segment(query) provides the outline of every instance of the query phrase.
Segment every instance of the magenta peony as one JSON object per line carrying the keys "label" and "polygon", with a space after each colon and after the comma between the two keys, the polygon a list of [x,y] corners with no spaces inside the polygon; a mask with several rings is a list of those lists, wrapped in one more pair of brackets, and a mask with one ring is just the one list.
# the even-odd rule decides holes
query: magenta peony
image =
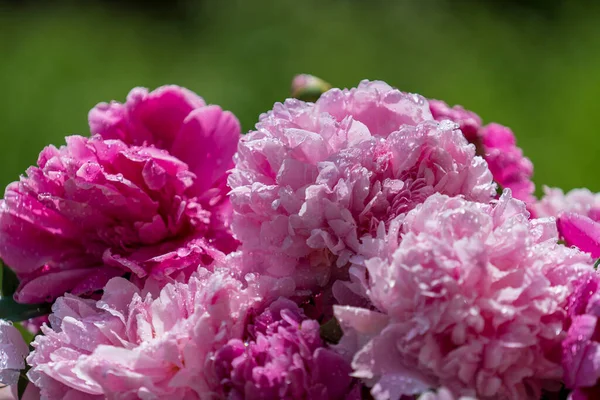
{"label": "magenta peony", "polygon": [[407,212],[434,193],[461,194],[470,200],[488,202],[495,194],[495,185],[485,162],[475,155],[475,147],[467,143],[454,122],[439,123],[433,120],[426,100],[419,96],[400,92],[381,82],[362,81],[358,88],[347,90],[333,89],[324,93],[315,104],[292,100],[275,104],[273,110],[261,116],[255,130],[240,140],[235,167],[229,179],[234,214],[233,231],[243,244],[242,249],[246,255],[246,269],[276,276],[294,276],[300,289],[316,290],[348,274],[343,268],[357,251],[362,237],[375,231],[381,223],[386,226],[395,218]]}
{"label": "magenta peony", "polygon": [[478,115],[471,111],[464,109],[461,105],[456,105],[451,108],[445,101],[429,99],[429,104],[430,110],[435,120],[441,121],[444,120],[450,120],[459,124],[460,129],[469,142],[474,143],[479,139],[480,130],[482,126],[482,120]]}
{"label": "magenta peony", "polygon": [[560,189],[544,187],[545,196],[534,205],[534,213],[539,216],[550,216],[557,217],[557,224],[560,236],[568,246],[575,246],[584,251],[591,253],[594,258],[600,257],[600,194],[595,194],[586,189],[575,189],[566,194]]}
{"label": "magenta peony", "polygon": [[408,214],[399,229],[401,242],[393,229],[390,236],[365,240],[361,254],[380,254],[364,262],[369,273],[367,293],[377,311],[346,306],[336,306],[335,312],[345,332],[341,346],[351,354],[357,350],[352,363],[354,374],[372,387],[372,394],[377,400],[390,399],[422,392],[431,387],[444,386],[455,395],[514,400],[538,398],[546,382],[559,383],[562,376],[560,361],[560,345],[564,335],[562,329],[566,316],[565,307],[571,281],[592,270],[591,259],[586,254],[557,244],[556,228],[553,219],[530,220],[524,203],[512,199],[508,190],[495,204],[482,204],[436,194]]}
{"label": "magenta peony", "polygon": [[144,88],[135,88],[129,93],[126,104],[115,102],[98,104],[89,114],[90,129],[92,134],[98,134],[105,139],[118,139],[129,145],[136,146],[144,146],[151,145],[164,150],[188,165],[188,169],[197,176],[190,192],[205,206],[213,207],[226,205],[226,173],[233,165],[232,157],[236,150],[241,130],[239,122],[233,114],[215,105],[206,105],[203,99],[187,89],[175,86],[163,86],[150,93]]}
{"label": "magenta peony", "polygon": [[591,273],[578,280],[575,289],[569,296],[568,311],[569,320],[566,328],[568,328],[567,336],[563,343],[563,356],[564,378],[565,385],[571,389],[575,389],[571,396],[572,400],[595,399],[600,398],[600,325],[599,321],[600,315],[600,276],[596,273]]}
{"label": "magenta peony", "polygon": [[25,368],[25,357],[29,354],[29,350],[28,346],[23,339],[20,332],[9,322],[0,319],[0,383],[6,385],[17,384],[21,370]]}
{"label": "magenta peony", "polygon": [[206,399],[219,398],[224,390],[216,373],[215,352],[220,349],[231,339],[240,339],[244,336],[247,318],[251,312],[269,298],[287,291],[285,283],[254,279],[245,286],[224,269],[218,269],[213,273],[201,268],[187,283],[169,283],[158,293],[154,290],[141,291],[133,284],[122,278],[114,278],[105,286],[103,298],[97,302],[68,294],[55,302],[50,320],[52,327],[42,326],[43,336],[37,336],[33,344],[35,349],[27,360],[32,367],[28,374],[31,381],[41,389],[42,397],[50,400],[68,398],[102,398],[106,396],[115,399],[146,398],[159,399]]}
{"label": "magenta peony", "polygon": [[515,199],[516,198],[530,204],[536,201],[534,196],[535,186],[531,179],[533,172],[533,164],[529,159],[523,156],[523,152],[516,144],[516,140],[512,131],[508,128],[495,123],[483,126],[480,118],[474,113],[459,106],[449,107],[445,102],[438,100],[429,100],[430,108],[435,119],[439,121],[450,120],[459,124],[461,130],[469,142],[477,144],[478,150],[487,162],[495,181],[503,188],[510,188]]}
{"label": "magenta peony", "polygon": [[39,302],[56,298],[66,292],[81,294],[100,289],[110,278],[131,272],[134,278],[161,277],[173,274],[189,266],[205,265],[238,247],[229,230],[231,211],[225,184],[226,173],[239,138],[239,126],[235,117],[215,106],[205,106],[201,99],[184,89],[166,86],[148,95],[143,89],[133,89],[127,104],[100,105],[90,113],[91,129],[99,133],[91,138],[71,136],[62,148],[47,147],[40,154],[37,167],[29,168],[26,176],[8,186],[0,206],[0,256],[17,274],[21,282],[15,298],[21,302]]}
{"label": "magenta peony", "polygon": [[600,221],[596,221],[583,215],[574,213],[563,213],[557,220],[558,229],[560,236],[567,245],[576,247],[583,251],[590,253],[595,258],[600,257]]}
{"label": "magenta peony", "polygon": [[508,127],[493,123],[482,128],[481,133],[481,141],[484,153],[484,157],[487,162],[495,181],[503,188],[511,189],[514,198],[521,200],[529,204],[533,203],[536,199],[533,194],[535,190],[535,186],[531,179],[533,172],[533,164],[529,159],[523,156],[523,152],[516,144],[516,140],[512,131]]}
{"label": "magenta peony", "polygon": [[313,400],[346,399],[352,389],[351,369],[349,363],[339,355],[326,348],[320,337],[320,327],[317,321],[306,319],[301,309],[293,302],[287,299],[280,298],[254,319],[247,329],[247,339],[233,339],[216,353],[217,374],[221,382],[228,391],[227,398],[232,400],[273,399],[309,399]]}

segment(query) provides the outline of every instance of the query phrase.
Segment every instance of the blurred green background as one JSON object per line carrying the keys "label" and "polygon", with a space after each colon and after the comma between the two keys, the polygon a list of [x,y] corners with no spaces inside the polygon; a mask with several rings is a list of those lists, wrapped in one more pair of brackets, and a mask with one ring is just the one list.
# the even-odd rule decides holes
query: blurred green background
{"label": "blurred green background", "polygon": [[534,163],[538,194],[542,184],[571,188],[585,186],[600,192],[596,166],[600,148],[598,129],[600,78],[600,8],[593,3],[566,0],[492,1],[421,0],[389,1],[367,0],[275,0],[167,1],[154,3],[142,1],[0,1],[0,182],[3,187],[35,162],[38,153],[45,144],[62,144],[66,134],[87,134],[87,111],[99,101],[123,100],[133,86],[155,87],[169,83],[183,85],[202,95],[208,102],[219,104],[238,115],[246,131],[252,128],[259,114],[287,96],[292,76],[303,71],[319,76],[338,87],[353,87],[363,78],[384,80],[400,89],[462,105],[477,112],[487,122],[496,121],[513,128],[521,146]]}

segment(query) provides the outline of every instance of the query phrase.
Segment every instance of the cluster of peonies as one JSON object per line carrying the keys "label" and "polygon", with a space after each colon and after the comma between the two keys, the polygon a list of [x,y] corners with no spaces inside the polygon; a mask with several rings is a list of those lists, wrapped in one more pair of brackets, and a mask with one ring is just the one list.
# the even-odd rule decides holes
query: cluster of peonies
{"label": "cluster of peonies", "polygon": [[[593,266],[600,253],[600,196],[583,189],[567,193],[548,187],[542,200],[535,199],[532,162],[523,156],[510,129],[494,123],[485,125],[473,111],[397,90],[382,82],[363,81],[354,89],[332,89],[317,77],[299,76],[293,82],[294,97],[315,99],[314,103],[289,98],[258,118],[256,129],[243,136],[236,117],[181,87],[133,88],[125,103],[101,103],[89,113],[90,136],[70,136],[63,147],[48,146],[22,179],[9,185],[0,204],[0,257],[20,279],[14,300],[42,309],[37,303],[51,303],[52,312],[16,325],[0,319],[0,381],[23,399],[229,399],[451,400],[600,399],[600,277]],[[35,333],[29,346],[17,328]]]}

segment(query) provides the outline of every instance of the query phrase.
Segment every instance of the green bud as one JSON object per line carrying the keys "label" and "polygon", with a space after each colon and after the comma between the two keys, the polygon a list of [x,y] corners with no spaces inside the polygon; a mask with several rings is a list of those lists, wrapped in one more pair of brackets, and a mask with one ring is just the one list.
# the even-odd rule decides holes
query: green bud
{"label": "green bud", "polygon": [[308,74],[302,74],[295,76],[292,82],[291,93],[292,97],[305,101],[314,102],[325,92],[333,87],[330,84],[319,78]]}

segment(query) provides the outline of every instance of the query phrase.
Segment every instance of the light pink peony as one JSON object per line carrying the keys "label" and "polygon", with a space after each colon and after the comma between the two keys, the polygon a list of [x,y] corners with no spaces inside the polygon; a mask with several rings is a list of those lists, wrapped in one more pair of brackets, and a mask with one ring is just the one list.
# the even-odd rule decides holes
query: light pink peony
{"label": "light pink peony", "polygon": [[18,382],[21,370],[25,368],[25,358],[29,353],[29,349],[21,334],[10,322],[0,319],[0,383],[6,385],[12,385]]}
{"label": "light pink peony", "polygon": [[47,147],[40,154],[37,167],[28,168],[26,176],[8,186],[0,206],[0,256],[17,274],[22,283],[16,294],[17,301],[30,303],[50,300],[67,292],[80,294],[100,289],[112,277],[132,273],[134,278],[161,277],[173,274],[189,266],[205,265],[238,247],[229,230],[231,210],[225,185],[226,171],[231,165],[231,156],[238,142],[239,126],[235,117],[215,106],[205,106],[201,99],[184,89],[166,86],[148,95],[143,88],[133,90],[126,105],[102,105],[93,110],[90,117],[92,130],[100,133],[90,138],[71,136],[62,148]]}
{"label": "light pink peony", "polygon": [[387,236],[364,241],[361,254],[379,254],[365,262],[369,275],[367,294],[378,311],[346,306],[336,306],[335,313],[345,332],[341,345],[349,354],[358,349],[353,360],[354,376],[361,378],[372,387],[372,393],[377,400],[398,399],[402,395],[417,394],[431,387],[444,386],[455,395],[500,399],[537,399],[546,381],[559,382],[562,376],[559,353],[566,313],[564,309],[572,280],[592,270],[591,259],[586,254],[557,244],[556,228],[553,219],[530,220],[524,203],[512,198],[507,190],[496,204],[482,204],[436,194],[408,214],[399,229],[401,239],[398,245],[398,227]]}
{"label": "light pink peony", "polygon": [[359,248],[361,237],[375,231],[380,223],[387,225],[396,217],[404,214],[436,192],[452,195],[462,194],[471,200],[487,202],[495,195],[495,186],[486,164],[480,157],[476,157],[474,146],[468,144],[455,124],[434,122],[425,98],[396,90],[384,83],[363,81],[358,88],[347,90],[333,89],[323,94],[315,104],[289,99],[284,104],[276,103],[272,111],[262,115],[256,129],[240,140],[235,167],[229,179],[234,215],[233,231],[243,244],[248,270],[279,276],[294,276],[299,289],[318,289],[346,274],[343,268]]}
{"label": "light pink peony", "polygon": [[213,273],[201,268],[188,282],[167,284],[159,293],[141,291],[133,284],[122,278],[114,278],[106,285],[101,301],[87,300],[67,294],[56,301],[50,319],[52,327],[42,326],[43,336],[38,336],[33,344],[35,349],[27,360],[32,367],[28,374],[31,381],[41,389],[42,397],[50,400],[68,398],[99,398],[124,399],[141,398],[164,399],[208,399],[221,398],[223,388],[215,372],[214,353],[231,339],[243,337],[249,313],[269,298],[285,291],[285,283],[275,282],[276,286],[262,279],[253,279],[245,286],[224,269],[218,269]]}
{"label": "light pink peony", "polygon": [[532,205],[536,200],[534,196],[535,186],[531,179],[533,172],[533,164],[529,159],[523,156],[523,152],[516,144],[516,139],[512,131],[507,127],[494,123],[484,126],[478,115],[459,106],[449,107],[445,102],[437,100],[429,100],[430,108],[435,119],[439,121],[450,120],[459,124],[461,130],[468,141],[478,146],[478,151],[487,162],[495,181],[503,188],[510,188],[514,197]]}
{"label": "light pink peony", "polygon": [[600,257],[600,194],[595,194],[586,189],[575,189],[565,194],[560,189],[544,187],[545,196],[538,202],[534,206],[534,214],[541,216],[550,216],[557,217],[557,224],[560,236],[568,246],[575,246],[584,251],[591,253],[594,258]]}
{"label": "light pink peony", "polygon": [[586,216],[596,220],[600,220],[600,194],[593,193],[587,189],[574,189],[565,194],[561,189],[544,186],[544,195],[532,208],[536,217],[558,217],[564,212],[570,212]]}

